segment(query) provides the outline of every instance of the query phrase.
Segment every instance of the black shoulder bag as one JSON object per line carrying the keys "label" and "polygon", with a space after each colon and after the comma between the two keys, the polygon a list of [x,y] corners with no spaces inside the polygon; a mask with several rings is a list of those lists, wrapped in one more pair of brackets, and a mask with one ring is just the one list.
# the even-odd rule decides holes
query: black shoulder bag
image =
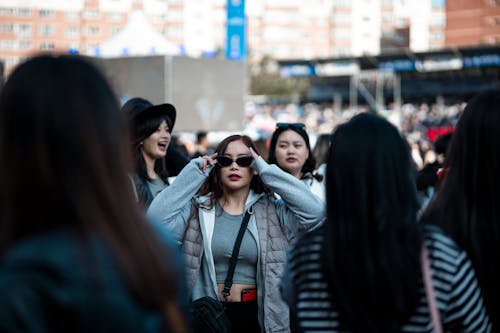
{"label": "black shoulder bag", "polygon": [[[208,296],[206,296],[192,302],[190,308],[191,317],[193,325],[193,331],[196,333],[229,333],[231,330],[231,324],[225,312],[225,304],[218,299],[214,299]],[[233,249],[231,259],[230,257],[228,272],[224,284],[222,294],[225,299],[229,296],[235,269],[242,240],[250,218],[250,214],[247,210],[241,224]]]}

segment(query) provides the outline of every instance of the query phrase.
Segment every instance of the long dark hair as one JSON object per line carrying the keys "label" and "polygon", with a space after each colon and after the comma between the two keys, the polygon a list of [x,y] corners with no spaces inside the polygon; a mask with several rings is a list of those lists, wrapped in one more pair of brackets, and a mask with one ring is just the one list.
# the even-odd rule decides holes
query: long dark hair
{"label": "long dark hair", "polygon": [[495,327],[500,324],[500,168],[500,91],[490,91],[479,94],[469,101],[458,123],[450,144],[444,165],[445,173],[438,192],[423,215],[423,222],[437,224],[455,240],[468,254],[475,269],[488,311]]}
{"label": "long dark hair", "polygon": [[[163,121],[167,123],[171,132],[172,126],[170,118],[165,115],[157,115],[147,118],[140,122],[136,122],[133,120],[137,117],[131,117],[131,115],[137,115],[154,104],[145,99],[138,97],[136,97],[129,100],[123,105],[121,110],[132,118],[131,121],[130,131],[132,135],[132,145],[135,173],[142,179],[147,181],[151,180],[147,172],[146,164],[142,152],[142,147],[141,143],[157,130]],[[169,175],[167,169],[165,159],[162,158],[155,161],[154,170],[162,180],[166,181]]]}
{"label": "long dark hair", "polygon": [[416,308],[418,300],[418,282],[421,275],[419,261],[422,233],[417,222],[418,200],[408,146],[395,127],[385,120],[373,115],[361,114],[354,117],[347,123],[339,126],[333,135],[327,165],[326,183],[327,215],[326,232],[322,253],[323,265],[333,297],[340,310],[342,321],[347,323],[352,332],[396,332]]}
{"label": "long dark hair", "polygon": [[[224,192],[220,178],[220,170],[221,168],[217,163],[210,172],[207,179],[199,190],[201,196],[212,192],[211,201],[212,208],[216,201],[223,196]],[[224,155],[228,145],[232,142],[237,141],[242,141],[246,146],[252,148],[258,155],[259,153],[251,138],[245,135],[234,134],[226,138],[220,142],[215,151],[220,156]],[[262,181],[258,175],[253,175],[250,185],[250,189],[257,193],[270,192],[264,185]]]}
{"label": "long dark hair", "polygon": [[[277,163],[276,154],[276,148],[278,139],[280,135],[284,132],[288,130],[292,130],[298,134],[304,139],[307,149],[309,153],[307,158],[301,170],[303,175],[310,173],[312,176],[316,167],[316,158],[312,152],[310,144],[309,137],[307,133],[303,127],[293,126],[284,126],[282,127],[277,127],[275,131],[273,132],[270,143],[268,157],[268,163],[275,164],[282,169],[282,167]],[[323,178],[323,176],[319,175],[314,175],[320,182]]]}
{"label": "long dark hair", "polygon": [[86,247],[90,239],[97,236],[109,246],[131,294],[143,305],[161,311],[174,302],[177,296],[177,288],[166,249],[151,226],[140,214],[134,199],[127,173],[130,162],[130,151],[125,143],[127,125],[121,113],[113,91],[96,67],[83,58],[72,56],[46,56],[36,57],[20,65],[10,76],[0,95],[0,181],[0,257],[16,243],[29,236],[61,229],[70,231],[81,246]]}
{"label": "long dark hair", "polygon": [[331,134],[322,134],[318,136],[315,146],[312,152],[315,157],[316,161],[316,168],[318,168],[321,164],[326,163],[331,140]]}

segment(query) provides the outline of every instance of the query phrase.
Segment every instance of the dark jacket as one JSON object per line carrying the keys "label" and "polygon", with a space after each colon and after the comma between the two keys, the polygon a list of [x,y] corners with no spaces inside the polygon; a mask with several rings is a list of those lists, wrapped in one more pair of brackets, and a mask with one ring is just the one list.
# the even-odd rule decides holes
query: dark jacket
{"label": "dark jacket", "polygon": [[68,232],[60,231],[37,236],[24,240],[7,252],[0,265],[0,332],[166,332],[165,323],[161,314],[145,307],[138,302],[125,287],[123,279],[109,251],[102,241],[95,239],[85,245]]}

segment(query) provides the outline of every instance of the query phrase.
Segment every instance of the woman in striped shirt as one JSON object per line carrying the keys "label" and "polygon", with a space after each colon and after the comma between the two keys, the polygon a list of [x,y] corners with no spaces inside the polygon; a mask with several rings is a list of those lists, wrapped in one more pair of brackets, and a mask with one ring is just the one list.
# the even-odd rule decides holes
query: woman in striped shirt
{"label": "woman in striped shirt", "polygon": [[489,316],[492,322],[492,332],[500,333],[500,207],[499,203],[500,197],[500,90],[483,92],[469,101],[458,123],[447,153],[439,189],[422,217],[423,223],[432,223],[439,226],[457,242],[468,254],[475,270]]}
{"label": "woman in striped shirt", "polygon": [[283,279],[282,292],[291,309],[292,326],[298,332],[430,332],[434,331],[422,276],[421,251],[424,246],[428,253],[435,299],[444,332],[489,332],[490,326],[473,268],[462,250],[436,227],[424,227],[417,223],[418,200],[408,146],[395,127],[375,115],[361,114],[337,129],[333,135],[327,166],[327,221],[324,226],[303,238],[292,248]]}

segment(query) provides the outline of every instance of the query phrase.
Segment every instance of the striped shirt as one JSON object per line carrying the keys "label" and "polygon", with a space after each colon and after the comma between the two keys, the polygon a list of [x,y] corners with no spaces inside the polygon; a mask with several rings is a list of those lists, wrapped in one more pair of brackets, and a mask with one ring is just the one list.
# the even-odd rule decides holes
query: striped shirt
{"label": "striped shirt", "polygon": [[[424,243],[428,250],[430,264],[435,297],[443,326],[444,332],[490,332],[490,326],[473,268],[464,251],[459,248],[452,240],[441,232],[439,228],[431,226],[425,226]],[[294,316],[302,332],[347,332],[341,328],[346,326],[340,321],[338,310],[327,287],[327,283],[320,268],[320,257],[322,242],[324,238],[324,230],[320,229],[299,241],[290,251],[282,285],[282,296],[296,312]],[[401,328],[400,332],[433,332],[429,308],[423,284],[420,280],[419,287],[419,304],[405,325]]]}

